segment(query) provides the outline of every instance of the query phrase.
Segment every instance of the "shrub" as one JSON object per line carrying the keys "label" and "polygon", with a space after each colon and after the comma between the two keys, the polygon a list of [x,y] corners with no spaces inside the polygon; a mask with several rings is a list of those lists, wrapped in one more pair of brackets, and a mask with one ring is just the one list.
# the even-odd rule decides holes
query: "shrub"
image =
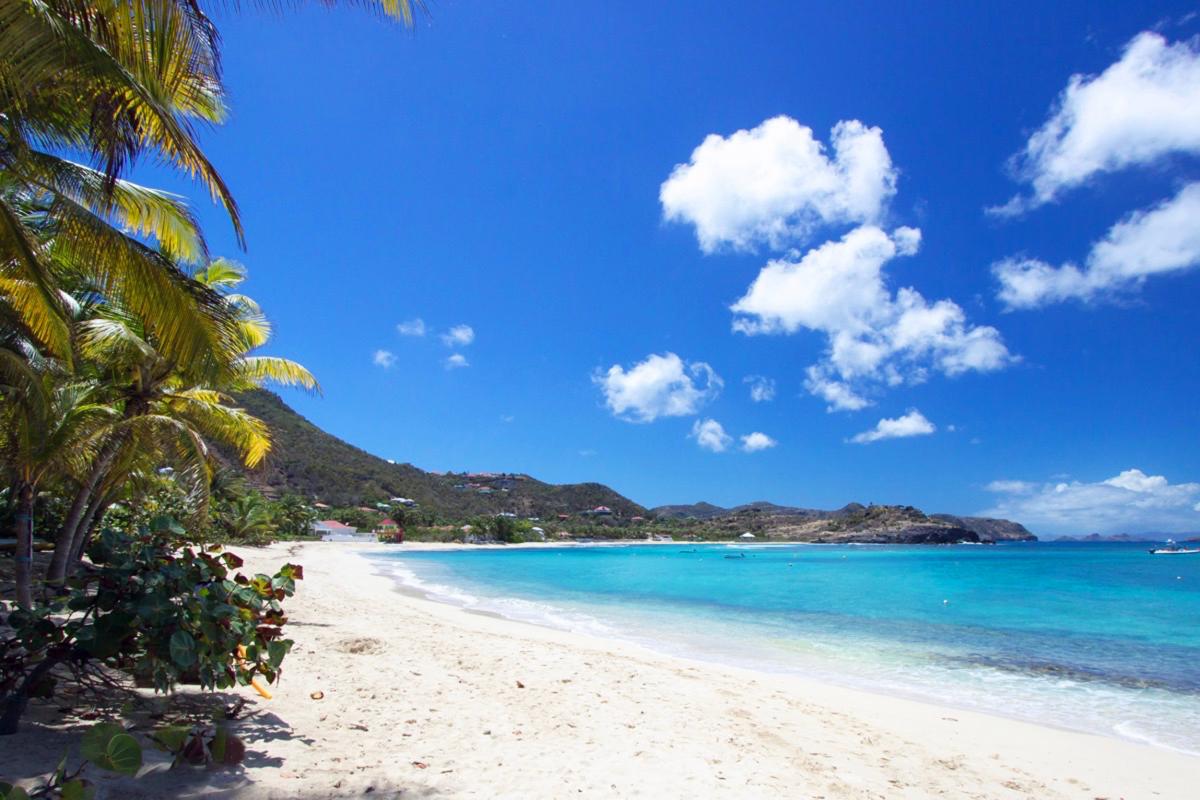
{"label": "shrub", "polygon": [[0,734],[15,732],[30,697],[53,697],[55,686],[54,668],[61,666],[80,674],[95,663],[127,672],[161,692],[169,691],[179,682],[194,682],[207,689],[224,689],[237,684],[246,685],[259,676],[273,683],[293,642],[281,636],[286,619],[281,602],[295,591],[295,581],[302,578],[302,567],[288,564],[272,576],[260,574],[249,577],[236,572],[243,560],[222,548],[178,541],[184,530],[170,518],[161,518],[134,535],[112,530],[105,531],[88,551],[97,568],[71,581],[68,595],[49,604],[10,613],[7,621],[14,634],[0,641]]}

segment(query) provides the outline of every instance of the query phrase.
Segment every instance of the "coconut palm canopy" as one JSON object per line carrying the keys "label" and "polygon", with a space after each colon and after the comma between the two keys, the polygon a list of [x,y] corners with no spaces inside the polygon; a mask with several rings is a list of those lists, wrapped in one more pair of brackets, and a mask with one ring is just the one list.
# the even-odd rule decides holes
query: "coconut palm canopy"
{"label": "coconut palm canopy", "polygon": [[[236,405],[234,393],[271,383],[317,389],[316,380],[302,365],[264,352],[271,327],[255,300],[236,291],[246,275],[243,266],[212,255],[195,213],[182,196],[137,184],[127,177],[138,161],[153,161],[190,179],[224,210],[240,244],[244,244],[243,217],[226,182],[199,145],[198,131],[222,123],[227,114],[218,29],[207,3],[142,0],[13,0],[0,4],[0,423],[0,462],[18,544],[18,591],[22,605],[31,602],[29,562],[40,494],[56,497],[65,508],[45,534],[57,544],[48,580],[62,581],[113,503],[161,486],[164,473],[182,500],[181,514],[198,527],[206,524],[215,442],[227,445],[248,467],[261,463],[271,448],[267,425]],[[413,6],[406,0],[382,0],[364,5],[411,25]],[[257,530],[262,516],[251,501],[241,505],[246,530]]]}

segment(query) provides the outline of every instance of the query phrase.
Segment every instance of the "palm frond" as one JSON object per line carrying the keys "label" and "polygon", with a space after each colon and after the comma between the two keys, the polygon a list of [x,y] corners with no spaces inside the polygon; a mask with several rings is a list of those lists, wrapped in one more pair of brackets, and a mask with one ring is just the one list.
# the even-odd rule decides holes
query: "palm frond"
{"label": "palm frond", "polygon": [[319,384],[313,375],[304,367],[298,363],[284,358],[268,356],[245,356],[235,362],[235,373],[242,384],[241,388],[254,388],[268,382],[289,386],[300,386],[311,391],[321,392]]}
{"label": "palm frond", "polygon": [[239,452],[245,465],[252,468],[260,464],[270,450],[271,443],[269,431],[265,423],[242,409],[223,404],[224,396],[211,390],[201,389],[190,389],[171,394],[162,401],[174,416],[185,420],[205,436],[232,446]]}
{"label": "palm frond", "polygon": [[122,179],[111,181],[102,173],[89,167],[37,151],[32,151],[11,167],[13,176],[52,195],[62,195],[101,217],[110,218],[117,224],[139,236],[151,236],[170,258],[188,262],[199,262],[207,259],[207,248],[198,221],[181,196],[150,188]]}
{"label": "palm frond", "polygon": [[69,333],[65,311],[60,305],[51,275],[44,265],[20,218],[4,197],[0,195],[0,258],[17,269],[27,283],[27,291],[19,291],[17,285],[10,286],[9,302],[23,313],[27,328],[52,352],[65,358],[70,358]]}

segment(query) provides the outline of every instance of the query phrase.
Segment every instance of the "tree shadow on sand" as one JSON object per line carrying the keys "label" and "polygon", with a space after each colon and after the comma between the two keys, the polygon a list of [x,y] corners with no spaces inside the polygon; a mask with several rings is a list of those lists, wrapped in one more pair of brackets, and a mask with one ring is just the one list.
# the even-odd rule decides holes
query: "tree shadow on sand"
{"label": "tree shadow on sand", "polygon": [[[426,785],[409,774],[403,783],[380,771],[360,772],[332,762],[318,770],[287,774],[287,760],[271,753],[270,743],[287,739],[314,746],[316,740],[302,735],[276,714],[260,708],[242,707],[239,695],[228,693],[197,693],[186,691],[167,697],[139,696],[142,705],[131,710],[128,696],[117,692],[105,702],[89,702],[87,707],[65,705],[63,700],[32,706],[17,735],[0,739],[0,778],[18,781],[30,787],[40,782],[67,753],[72,769],[80,763],[79,746],[84,732],[101,720],[122,721],[143,745],[143,768],[136,779],[114,775],[89,766],[83,776],[97,784],[97,798],[132,800],[171,798],[203,800],[332,800],[369,795],[373,798],[434,798],[451,796],[453,792]],[[182,765],[171,768],[172,755],[155,749],[148,736],[158,725],[190,720],[200,723],[211,720],[213,709],[240,709],[239,717],[224,722],[247,745],[242,765],[211,768]]]}

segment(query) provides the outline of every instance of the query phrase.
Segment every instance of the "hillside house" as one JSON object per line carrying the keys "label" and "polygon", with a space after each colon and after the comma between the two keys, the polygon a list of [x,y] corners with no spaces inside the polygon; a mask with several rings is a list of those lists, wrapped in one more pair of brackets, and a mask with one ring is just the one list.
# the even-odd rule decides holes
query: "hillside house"
{"label": "hillside house", "polygon": [[320,537],[322,541],[337,542],[371,542],[376,541],[375,535],[360,533],[353,527],[334,520],[323,520],[313,524],[312,532]]}

